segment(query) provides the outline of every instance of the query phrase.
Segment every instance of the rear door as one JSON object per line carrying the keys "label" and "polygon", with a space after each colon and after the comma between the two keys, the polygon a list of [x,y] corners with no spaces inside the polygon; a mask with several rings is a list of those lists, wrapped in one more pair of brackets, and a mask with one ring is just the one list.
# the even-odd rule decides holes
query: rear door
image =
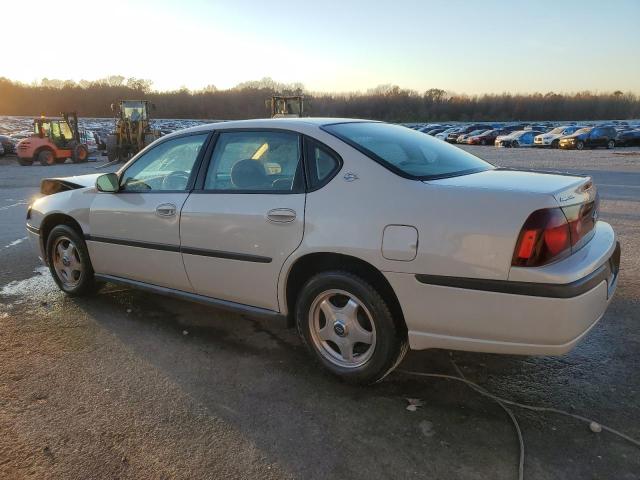
{"label": "rear door", "polygon": [[604,146],[606,144],[606,140],[604,136],[604,129],[602,128],[595,128],[591,131],[590,136],[590,145],[594,147],[600,146]]}
{"label": "rear door", "polygon": [[185,271],[180,252],[180,212],[195,181],[196,170],[209,133],[196,133],[170,138],[156,145],[139,157],[120,176],[120,191],[116,193],[98,193],[90,209],[90,234],[87,242],[94,269],[97,273],[106,274],[186,291],[192,291]]}
{"label": "rear door", "polygon": [[216,134],[214,147],[195,189],[184,205],[181,216],[181,240],[183,261],[190,281],[196,293],[215,298],[278,311],[277,287],[279,274],[284,261],[301,243],[303,234],[305,203],[305,185],[301,136],[297,133],[284,130],[256,130],[224,130]]}

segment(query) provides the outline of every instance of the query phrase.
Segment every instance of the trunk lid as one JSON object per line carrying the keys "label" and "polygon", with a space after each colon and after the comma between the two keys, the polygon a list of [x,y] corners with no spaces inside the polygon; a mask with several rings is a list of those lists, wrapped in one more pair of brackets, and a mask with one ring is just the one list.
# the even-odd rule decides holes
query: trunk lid
{"label": "trunk lid", "polygon": [[497,168],[481,172],[442,179],[425,181],[425,183],[445,186],[515,192],[521,192],[525,194],[535,194],[548,195],[553,196],[561,207],[589,202],[595,200],[597,191],[591,177],[564,174],[553,172],[538,172]]}

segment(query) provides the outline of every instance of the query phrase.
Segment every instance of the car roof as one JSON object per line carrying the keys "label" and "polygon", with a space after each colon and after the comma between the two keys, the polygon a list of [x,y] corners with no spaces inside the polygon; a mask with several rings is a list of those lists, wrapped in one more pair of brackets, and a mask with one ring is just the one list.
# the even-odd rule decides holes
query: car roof
{"label": "car roof", "polygon": [[375,120],[344,118],[312,117],[304,117],[300,118],[296,117],[285,117],[281,118],[272,118],[225,121],[196,126],[174,132],[165,137],[195,132],[208,131],[219,129],[244,128],[270,128],[298,130],[305,127],[319,127],[332,124],[341,123],[368,122],[379,122]]}

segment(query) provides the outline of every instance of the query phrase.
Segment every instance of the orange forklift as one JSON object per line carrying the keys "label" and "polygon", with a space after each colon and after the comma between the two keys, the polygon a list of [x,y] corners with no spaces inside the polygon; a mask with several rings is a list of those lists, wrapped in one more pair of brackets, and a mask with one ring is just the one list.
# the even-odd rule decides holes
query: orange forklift
{"label": "orange forklift", "polygon": [[64,112],[61,118],[50,118],[42,117],[34,119],[33,128],[33,134],[19,142],[16,149],[19,163],[24,166],[30,166],[36,161],[45,166],[64,163],[69,158],[75,163],[82,163],[88,161],[89,153],[87,145],[87,134],[85,130],[79,130],[77,112]]}

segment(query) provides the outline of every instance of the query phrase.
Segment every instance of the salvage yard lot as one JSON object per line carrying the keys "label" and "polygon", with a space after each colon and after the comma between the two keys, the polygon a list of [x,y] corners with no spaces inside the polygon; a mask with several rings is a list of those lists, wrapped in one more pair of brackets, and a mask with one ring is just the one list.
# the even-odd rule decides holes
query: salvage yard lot
{"label": "salvage yard lot", "polygon": [[[500,407],[454,381],[420,378],[396,371],[378,385],[366,388],[344,385],[314,366],[294,332],[280,325],[224,313],[206,307],[109,285],[93,298],[71,299],[60,293],[23,238],[26,206],[42,177],[94,173],[96,164],[20,167],[9,158],[0,159],[0,478],[390,478],[511,479],[517,476],[518,442],[511,423]],[[602,197],[601,218],[614,226],[623,247],[618,293],[602,321],[573,352],[562,357],[520,357],[438,351],[410,352],[399,369],[455,375],[452,357],[467,377],[498,395],[529,404],[551,406],[598,420],[635,438],[640,438],[640,259],[640,149],[573,151],[462,147],[499,166],[592,174]],[[606,432],[592,434],[587,425],[564,417],[516,410],[526,444],[525,478],[539,479],[572,478],[640,478],[640,450]],[[421,399],[424,406],[408,412],[406,398]]]}

